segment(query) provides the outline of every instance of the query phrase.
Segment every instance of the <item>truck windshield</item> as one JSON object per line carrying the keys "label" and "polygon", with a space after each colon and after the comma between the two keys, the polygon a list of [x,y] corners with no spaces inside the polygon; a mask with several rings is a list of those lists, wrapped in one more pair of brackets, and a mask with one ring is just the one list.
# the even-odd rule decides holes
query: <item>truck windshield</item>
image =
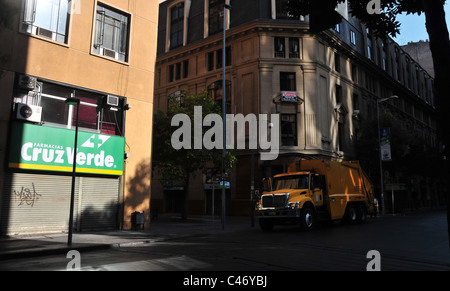
{"label": "truck windshield", "polygon": [[309,186],[309,175],[293,175],[291,176],[286,176],[274,178],[273,183],[273,190],[292,189],[307,189]]}

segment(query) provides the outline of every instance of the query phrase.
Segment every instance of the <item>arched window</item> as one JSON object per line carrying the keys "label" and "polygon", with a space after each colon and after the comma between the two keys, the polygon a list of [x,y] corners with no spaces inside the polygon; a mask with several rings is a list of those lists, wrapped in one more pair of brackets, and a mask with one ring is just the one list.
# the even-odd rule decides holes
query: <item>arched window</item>
{"label": "arched window", "polygon": [[181,107],[185,106],[184,105],[184,95],[182,91],[179,90],[174,92],[168,96],[168,106],[173,105],[178,105]]}

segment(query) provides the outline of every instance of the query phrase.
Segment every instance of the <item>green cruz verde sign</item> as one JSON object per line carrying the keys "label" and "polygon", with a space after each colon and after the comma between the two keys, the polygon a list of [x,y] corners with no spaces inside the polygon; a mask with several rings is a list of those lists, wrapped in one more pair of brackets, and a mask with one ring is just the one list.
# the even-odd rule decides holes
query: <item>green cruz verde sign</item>
{"label": "green cruz verde sign", "polygon": [[[24,123],[13,122],[12,127],[9,160],[9,167],[18,169],[37,170],[67,172],[72,172],[73,168],[74,143],[75,131],[66,129],[41,126]],[[123,175],[124,151],[125,139],[121,137],[88,132],[78,131],[78,143],[76,159],[76,173],[82,173],[112,175]]]}

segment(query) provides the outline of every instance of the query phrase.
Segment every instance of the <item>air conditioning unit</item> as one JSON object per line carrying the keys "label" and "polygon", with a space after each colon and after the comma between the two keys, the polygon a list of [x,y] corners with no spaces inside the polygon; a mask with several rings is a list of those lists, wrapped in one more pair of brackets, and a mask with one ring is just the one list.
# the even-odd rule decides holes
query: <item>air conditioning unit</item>
{"label": "air conditioning unit", "polygon": [[118,57],[117,56],[115,51],[104,48],[102,48],[103,50],[103,55],[109,57],[114,58]]}
{"label": "air conditioning unit", "polygon": [[111,95],[107,95],[107,99],[106,101],[107,105],[114,106],[119,106],[119,97]]}
{"label": "air conditioning unit", "polygon": [[26,90],[31,91],[35,89],[37,84],[37,78],[35,77],[30,76],[26,75],[19,75],[18,83],[19,87]]}
{"label": "air conditioning unit", "polygon": [[19,119],[37,123],[41,122],[42,111],[42,107],[38,106],[35,106],[21,103],[16,103],[16,108],[17,116],[16,114],[17,119]]}
{"label": "air conditioning unit", "polygon": [[40,36],[47,37],[45,38],[53,39],[54,33],[52,31],[39,27],[37,27],[37,34]]}

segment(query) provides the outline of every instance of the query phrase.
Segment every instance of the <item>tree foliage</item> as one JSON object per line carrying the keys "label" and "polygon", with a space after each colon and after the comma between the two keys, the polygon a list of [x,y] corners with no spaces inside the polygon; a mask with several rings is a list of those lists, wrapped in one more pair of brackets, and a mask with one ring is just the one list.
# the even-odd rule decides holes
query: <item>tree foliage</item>
{"label": "tree foliage", "polygon": [[[171,143],[171,139],[173,132],[178,128],[171,126],[172,118],[178,114],[185,114],[189,116],[190,120],[194,121],[194,106],[202,106],[202,119],[209,114],[216,114],[221,115],[221,109],[219,105],[204,92],[198,95],[191,95],[185,91],[181,98],[177,95],[170,98],[167,112],[159,111],[155,116],[154,123],[153,166],[156,171],[160,172],[164,184],[171,184],[175,181],[181,180],[185,180],[187,176],[193,174],[199,170],[205,170],[207,163],[211,167],[219,169],[221,166],[221,160],[222,150],[209,150],[202,147],[202,149],[183,149],[178,150],[174,149]],[[235,159],[231,152],[227,151],[226,167],[231,168]],[[203,135],[210,127],[202,127]],[[191,136],[194,137],[193,130],[194,125],[192,121],[192,132]]]}
{"label": "tree foliage", "polygon": [[[402,13],[411,14],[419,14],[426,13],[432,6],[436,5],[443,6],[446,1],[442,0],[379,0],[380,8],[380,13],[368,13],[368,7],[374,4],[374,0],[349,0],[348,2],[352,15],[359,19],[367,27],[373,30],[376,36],[384,38],[387,35],[394,37],[400,32],[401,23],[397,20],[397,16]],[[290,0],[288,3],[288,10],[291,15],[296,16],[306,16],[319,10],[321,19],[326,19],[333,15],[335,9],[338,4],[346,2],[343,0]],[[332,28],[331,24],[328,28]]]}
{"label": "tree foliage", "polygon": [[[152,167],[153,171],[158,174],[163,185],[172,185],[176,183],[183,183],[185,190],[185,204],[183,218],[187,216],[187,210],[189,183],[190,178],[200,171],[204,172],[209,169],[215,169],[217,173],[221,173],[222,161],[222,150],[218,149],[208,150],[203,147],[200,149],[174,149],[171,142],[172,135],[177,128],[170,125],[173,117],[178,114],[186,114],[192,122],[191,131],[192,129],[191,137],[194,138],[194,106],[201,106],[202,110],[202,119],[209,114],[217,114],[221,116],[221,107],[209,96],[205,92],[195,95],[185,92],[180,95],[170,97],[168,101],[168,108],[167,112],[158,111],[154,118],[154,127],[153,146]],[[231,168],[237,159],[230,150],[226,150],[225,169]],[[205,127],[202,127],[203,135],[210,127]]]}

